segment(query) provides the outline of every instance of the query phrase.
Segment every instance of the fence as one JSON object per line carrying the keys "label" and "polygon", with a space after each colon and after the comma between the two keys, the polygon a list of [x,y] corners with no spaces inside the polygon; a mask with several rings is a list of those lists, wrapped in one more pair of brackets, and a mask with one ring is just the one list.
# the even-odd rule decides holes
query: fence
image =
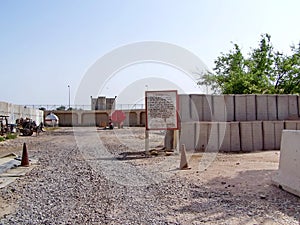
{"label": "fence", "polygon": [[[45,110],[49,111],[54,110],[69,110],[69,108],[71,108],[73,110],[91,110],[91,105],[69,105],[63,105],[51,104],[47,104],[33,105],[27,104],[26,107],[37,109]],[[136,109],[140,110],[141,109],[145,109],[145,105],[143,104],[116,104],[115,107],[115,109],[122,110],[127,110]]]}

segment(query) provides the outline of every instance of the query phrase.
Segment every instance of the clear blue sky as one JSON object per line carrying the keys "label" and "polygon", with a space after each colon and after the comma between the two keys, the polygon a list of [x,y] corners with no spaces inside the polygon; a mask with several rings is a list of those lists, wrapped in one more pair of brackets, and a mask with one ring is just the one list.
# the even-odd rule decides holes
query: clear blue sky
{"label": "clear blue sky", "polygon": [[[109,1],[47,0],[43,1],[37,0],[5,0],[0,0],[0,71],[1,77],[0,100],[18,104],[68,104],[68,85],[71,85],[71,100],[73,101],[76,90],[84,74],[95,61],[105,54],[120,46],[141,41],[161,41],[175,44],[189,50],[201,58],[208,68],[213,68],[215,59],[223,52],[228,52],[232,47],[231,42],[238,43],[246,53],[251,47],[256,47],[262,33],[269,33],[273,44],[276,49],[288,53],[290,44],[297,44],[300,40],[300,31],[299,27],[300,17],[299,9],[300,5],[300,0],[253,0],[249,1],[235,0],[198,0],[192,1],[170,0],[133,1],[117,0]],[[115,96],[120,89],[132,84],[124,82],[127,75],[119,74],[121,82],[105,94]],[[87,96],[87,105],[90,97]]]}

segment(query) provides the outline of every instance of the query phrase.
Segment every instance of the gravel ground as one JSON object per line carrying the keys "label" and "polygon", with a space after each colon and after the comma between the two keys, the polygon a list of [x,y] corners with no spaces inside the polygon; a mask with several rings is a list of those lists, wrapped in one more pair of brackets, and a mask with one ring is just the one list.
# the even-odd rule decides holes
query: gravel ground
{"label": "gravel ground", "polygon": [[[14,152],[20,154],[23,142],[27,143],[30,157],[39,158],[39,163],[26,176],[19,179],[14,183],[0,190],[1,194],[0,207],[9,209],[6,213],[2,213],[0,224],[295,224],[299,225],[300,209],[300,198],[283,191],[272,185],[271,177],[275,175],[278,164],[279,153],[275,151],[246,154],[218,154],[210,167],[203,171],[199,171],[199,165],[204,153],[188,154],[191,170],[179,171],[179,155],[144,158],[138,158],[130,160],[117,160],[116,157],[122,152],[144,150],[144,128],[128,128],[110,131],[99,131],[94,128],[79,128],[74,131],[70,128],[61,128],[57,130],[44,133],[38,137],[25,137],[0,143],[0,155],[9,152]],[[150,133],[151,148],[162,144],[163,134],[159,132]]]}

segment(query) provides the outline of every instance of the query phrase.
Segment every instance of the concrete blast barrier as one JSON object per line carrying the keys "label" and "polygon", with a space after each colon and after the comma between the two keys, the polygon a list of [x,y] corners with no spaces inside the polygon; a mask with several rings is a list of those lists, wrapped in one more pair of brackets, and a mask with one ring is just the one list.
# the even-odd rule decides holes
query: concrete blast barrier
{"label": "concrete blast barrier", "polygon": [[298,118],[298,96],[296,95],[289,95],[288,97],[288,101],[289,105],[288,108],[289,114],[289,118]]}
{"label": "concrete blast barrier", "polygon": [[219,123],[217,122],[211,122],[210,125],[210,130],[209,137],[207,145],[206,152],[218,152],[219,150],[219,145],[220,147],[219,140]]}
{"label": "concrete blast barrier", "polygon": [[300,131],[283,130],[282,134],[282,138],[280,152],[279,168],[277,176],[273,177],[273,182],[280,187],[284,188],[283,189],[300,197]]}
{"label": "concrete blast barrier", "polygon": [[268,100],[266,95],[257,95],[256,97],[257,113],[257,120],[268,120],[268,106],[267,104]]}
{"label": "concrete blast barrier", "polygon": [[255,121],[256,119],[256,95],[246,95],[246,120],[249,121]]}
{"label": "concrete blast barrier", "polygon": [[0,115],[10,116],[8,118],[8,123],[14,124],[16,121],[18,119],[22,117],[22,118],[26,118],[27,117],[31,119],[36,121],[37,125],[38,124],[43,121],[43,116],[44,112],[40,110],[31,108],[27,108],[21,105],[16,105],[11,103],[1,102],[0,103]]}
{"label": "concrete blast barrier", "polygon": [[219,150],[225,152],[236,152],[241,150],[240,145],[240,135],[239,122],[228,122],[226,123],[219,123],[219,146],[220,144]]}
{"label": "concrete blast barrier", "polygon": [[285,129],[288,130],[297,130],[297,125],[300,126],[297,124],[300,124],[300,121],[285,121],[284,126]]}
{"label": "concrete blast barrier", "polygon": [[241,142],[241,150],[247,152],[251,151],[255,151],[262,150],[263,148],[263,141],[262,122],[260,121],[254,121],[250,122],[240,122]]}
{"label": "concrete blast barrier", "polygon": [[213,111],[212,120],[215,121],[226,121],[226,110],[225,99],[223,95],[213,95],[212,98],[212,105]]}
{"label": "concrete blast barrier", "polygon": [[278,120],[283,120],[288,119],[289,115],[288,109],[289,107],[289,102],[288,95],[278,95],[277,98],[278,117]]}
{"label": "concrete blast barrier", "polygon": [[220,122],[219,125],[219,141],[218,139],[219,145],[219,150],[225,152],[229,152],[231,148],[231,134],[230,123],[224,122]]}
{"label": "concrete blast barrier", "polygon": [[226,110],[226,120],[224,121],[234,121],[234,95],[224,95],[224,98]]}
{"label": "concrete blast barrier", "polygon": [[266,120],[264,121],[271,120],[277,120],[277,104],[276,95],[256,95],[256,110],[257,120]]}
{"label": "concrete blast barrier", "polygon": [[194,121],[211,121],[212,117],[212,96],[210,95],[191,95],[191,119]]}
{"label": "concrete blast barrier", "polygon": [[8,109],[8,103],[4,102],[0,102],[0,115],[7,115]]}
{"label": "concrete blast barrier", "polygon": [[192,120],[197,121],[201,121],[203,120],[202,109],[202,95],[192,95],[190,96],[191,104],[191,114]]}
{"label": "concrete blast barrier", "polygon": [[277,96],[278,108],[278,120],[285,120],[291,118],[298,118],[299,113],[298,110],[298,96],[296,95],[279,95]]}
{"label": "concrete blast barrier", "polygon": [[207,147],[208,142],[210,133],[210,123],[208,122],[197,122],[196,125],[195,134],[197,138],[196,147],[196,151],[205,151]]}
{"label": "concrete blast barrier", "polygon": [[190,96],[188,95],[179,95],[179,114],[181,122],[188,122],[192,120],[191,118],[191,114],[190,109],[191,109]]}
{"label": "concrete blast barrier", "polygon": [[235,121],[245,121],[247,120],[247,116],[246,97],[245,95],[235,95]]}
{"label": "concrete blast barrier", "polygon": [[218,151],[231,152],[240,151],[240,139],[239,126],[239,122],[197,122],[195,125],[195,139],[196,151],[209,151],[213,152]]}
{"label": "concrete blast barrier", "polygon": [[284,128],[284,122],[282,121],[263,121],[263,149],[266,150],[278,150],[280,149],[281,137],[281,133]]}
{"label": "concrete blast barrier", "polygon": [[185,146],[187,151],[188,150],[195,150],[196,146],[196,138],[195,133],[196,135],[195,128],[195,122],[184,122],[186,123],[181,123],[181,130],[179,139],[180,147],[183,143]]}
{"label": "concrete blast barrier", "polygon": [[230,139],[231,143],[230,148],[230,150],[234,152],[239,151],[241,150],[240,137],[240,135],[239,122],[231,122],[230,125],[230,133],[231,131]]}
{"label": "concrete blast barrier", "polygon": [[234,96],[232,95],[212,95],[212,107],[213,111],[212,118],[213,121],[221,121],[219,122],[233,121],[234,119]]}
{"label": "concrete blast barrier", "polygon": [[267,95],[267,102],[268,116],[268,120],[277,120],[277,96],[275,95]]}

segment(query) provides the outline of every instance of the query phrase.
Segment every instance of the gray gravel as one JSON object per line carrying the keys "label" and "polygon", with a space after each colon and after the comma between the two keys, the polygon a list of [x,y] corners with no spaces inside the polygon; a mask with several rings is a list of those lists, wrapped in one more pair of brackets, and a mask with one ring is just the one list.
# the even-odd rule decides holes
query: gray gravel
{"label": "gray gravel", "polygon": [[[210,183],[193,182],[187,178],[182,178],[174,168],[177,156],[124,161],[120,162],[114,158],[122,151],[141,151],[144,143],[143,136],[143,129],[139,128],[126,129],[119,131],[97,131],[93,128],[81,128],[76,132],[75,139],[71,129],[63,128],[57,131],[48,133],[36,138],[32,137],[28,139],[28,146],[30,155],[39,158],[39,164],[28,174],[14,183],[0,190],[3,199],[12,203],[16,204],[16,211],[1,218],[1,224],[295,224],[299,224],[300,208],[300,199],[271,185],[259,191],[240,190],[238,193],[228,182],[221,179]],[[160,133],[155,133],[153,139],[152,146],[158,145],[161,141]],[[25,140],[20,138],[4,145],[18,146]],[[161,170],[160,165],[170,165],[165,171]],[[170,159],[173,161],[173,165],[165,163]],[[125,141],[129,141],[131,145],[127,145]]]}

